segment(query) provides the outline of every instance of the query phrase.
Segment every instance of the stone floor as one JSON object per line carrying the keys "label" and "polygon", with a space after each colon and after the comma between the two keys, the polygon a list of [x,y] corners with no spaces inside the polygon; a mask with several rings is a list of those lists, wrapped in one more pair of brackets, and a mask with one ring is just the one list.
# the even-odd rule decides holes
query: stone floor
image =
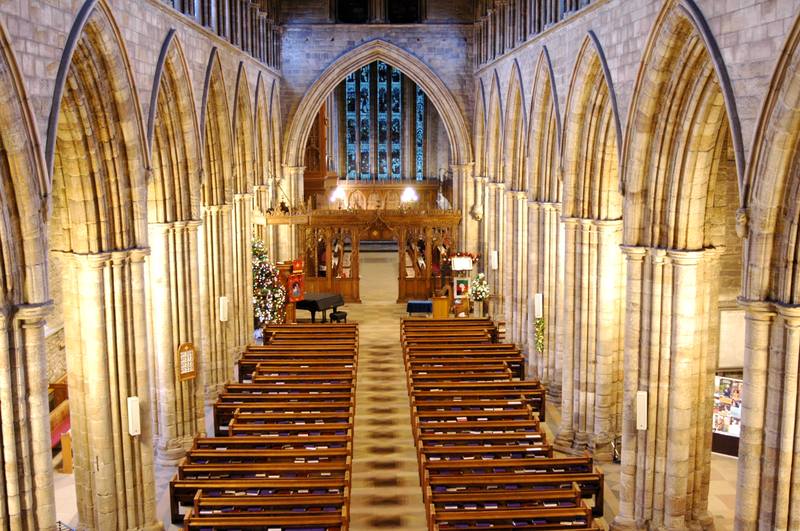
{"label": "stone floor", "polygon": [[[351,517],[351,531],[390,529],[409,531],[424,531],[426,526],[409,416],[410,412],[399,340],[399,322],[404,313],[404,306],[393,303],[397,295],[397,253],[363,253],[361,260],[361,295],[363,303],[347,305],[348,321],[359,322],[360,338],[359,364],[357,378]],[[736,487],[736,459],[712,453],[712,473],[710,489],[709,510],[715,517],[717,531],[732,529]],[[58,518],[69,525],[77,524],[77,515],[73,476],[56,473],[55,485]],[[168,531],[181,529],[169,523],[168,481],[174,473],[175,467],[157,467],[157,485],[158,513],[162,518]],[[606,475],[605,520],[610,522],[618,511],[619,465],[609,464],[602,467]],[[559,422],[559,410],[549,405],[546,430],[551,441]]]}

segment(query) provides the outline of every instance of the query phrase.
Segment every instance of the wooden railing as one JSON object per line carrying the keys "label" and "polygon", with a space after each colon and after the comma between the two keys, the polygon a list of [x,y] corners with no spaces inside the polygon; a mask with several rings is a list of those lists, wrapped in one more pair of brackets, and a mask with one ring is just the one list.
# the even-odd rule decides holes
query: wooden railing
{"label": "wooden railing", "polygon": [[188,17],[196,23],[210,30],[266,65],[279,70],[281,66],[281,45],[278,24],[277,2],[273,0],[161,0],[166,4]]}

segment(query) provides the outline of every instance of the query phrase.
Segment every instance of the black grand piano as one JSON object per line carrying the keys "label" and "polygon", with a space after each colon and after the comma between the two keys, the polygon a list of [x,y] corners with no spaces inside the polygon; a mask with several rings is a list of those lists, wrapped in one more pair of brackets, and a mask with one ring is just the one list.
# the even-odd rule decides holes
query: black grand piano
{"label": "black grand piano", "polygon": [[296,303],[297,310],[310,310],[312,323],[316,322],[315,320],[316,312],[322,311],[322,323],[326,322],[326,311],[331,309],[335,312],[338,307],[345,304],[343,298],[340,294],[330,293],[306,293],[304,299]]}

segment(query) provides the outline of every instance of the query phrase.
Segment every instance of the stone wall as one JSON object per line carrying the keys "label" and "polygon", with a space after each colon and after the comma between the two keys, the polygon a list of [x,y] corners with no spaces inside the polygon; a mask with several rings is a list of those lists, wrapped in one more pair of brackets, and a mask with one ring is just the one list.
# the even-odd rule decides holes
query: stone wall
{"label": "stone wall", "polygon": [[[256,88],[260,78],[265,87],[264,94],[268,99],[274,81],[279,80],[279,73],[265,66],[215,34],[198,25],[176,11],[155,0],[108,0],[110,10],[124,42],[137,96],[142,126],[147,124],[156,67],[163,44],[169,31],[174,28],[186,58],[196,116],[199,124],[207,66],[212,49],[217,48],[223,72],[230,113],[233,113],[239,64],[243,62],[249,84],[251,107],[255,109]],[[84,1],[14,0],[0,3],[0,23],[6,32],[20,69],[37,128],[38,139],[42,148],[47,144],[48,120],[52,109],[57,75],[68,36]],[[48,273],[50,295],[54,303],[48,317],[48,358],[55,364],[51,376],[63,371],[65,353],[58,350],[64,348],[61,296],[61,271],[57,256],[53,255]]]}

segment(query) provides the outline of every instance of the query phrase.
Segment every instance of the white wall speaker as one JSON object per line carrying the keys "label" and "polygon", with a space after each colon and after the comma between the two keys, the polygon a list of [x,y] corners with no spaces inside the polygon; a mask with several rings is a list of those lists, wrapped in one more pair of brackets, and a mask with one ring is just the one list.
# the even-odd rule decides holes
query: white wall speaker
{"label": "white wall speaker", "polygon": [[636,430],[647,430],[648,404],[648,391],[637,391],[636,398]]}
{"label": "white wall speaker", "polygon": [[137,436],[141,434],[141,432],[139,398],[136,396],[131,396],[127,398],[128,414],[128,424],[129,434],[132,436]]}
{"label": "white wall speaker", "polygon": [[492,250],[491,253],[491,270],[495,271],[498,270],[499,266],[499,255],[497,250]]}
{"label": "white wall speaker", "polygon": [[228,322],[228,298],[225,296],[220,296],[219,299],[219,320],[222,322]]}

